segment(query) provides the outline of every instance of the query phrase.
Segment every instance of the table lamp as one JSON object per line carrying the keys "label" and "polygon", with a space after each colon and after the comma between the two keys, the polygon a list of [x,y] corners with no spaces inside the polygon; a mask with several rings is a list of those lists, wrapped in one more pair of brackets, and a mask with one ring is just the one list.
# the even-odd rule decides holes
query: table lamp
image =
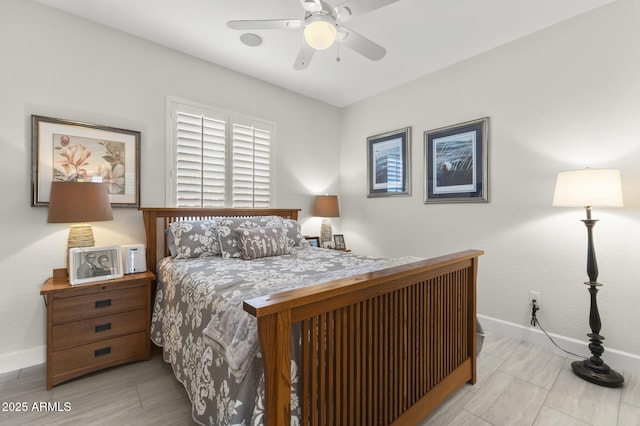
{"label": "table lamp", "polygon": [[590,300],[590,309],[589,324],[592,332],[586,335],[590,338],[589,349],[593,355],[589,358],[581,361],[572,361],[572,369],[576,375],[592,383],[603,386],[612,387],[622,386],[624,379],[622,375],[609,367],[601,358],[604,349],[602,343],[604,337],[600,335],[601,323],[596,296],[599,288],[602,284],[597,282],[598,270],[593,240],[593,229],[597,221],[591,217],[592,206],[613,207],[623,207],[623,201],[620,174],[619,170],[601,169],[588,169],[560,172],[557,177],[553,202],[553,206],[578,207],[584,207],[586,211],[586,219],[581,221],[586,224],[588,236],[587,257],[587,273],[590,281],[583,283],[589,286]]}
{"label": "table lamp", "polygon": [[94,246],[95,242],[91,226],[85,222],[107,221],[113,219],[112,211],[106,184],[91,182],[52,182],[50,196],[48,212],[48,223],[71,223],[67,243],[67,257],[71,248],[78,247],[89,247]]}
{"label": "table lamp", "polygon": [[318,217],[322,218],[320,237],[323,243],[329,242],[330,243],[332,239],[332,228],[331,217],[340,217],[338,198],[336,195],[320,195],[315,197],[312,210],[312,215]]}

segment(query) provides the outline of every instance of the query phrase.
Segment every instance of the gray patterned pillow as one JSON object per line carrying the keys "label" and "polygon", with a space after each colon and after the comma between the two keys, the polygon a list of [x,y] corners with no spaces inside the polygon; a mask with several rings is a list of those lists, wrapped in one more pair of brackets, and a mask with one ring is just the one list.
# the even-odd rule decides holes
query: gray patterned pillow
{"label": "gray patterned pillow", "polygon": [[309,244],[302,234],[300,226],[298,222],[292,219],[282,219],[283,225],[287,235],[287,240],[289,247],[298,246],[309,246]]}
{"label": "gray patterned pillow", "polygon": [[172,222],[169,226],[169,232],[173,237],[173,242],[175,246],[175,259],[181,259],[216,256],[221,254],[216,223],[213,221],[182,221]]}
{"label": "gray patterned pillow", "polygon": [[266,257],[289,254],[289,247],[287,243],[286,231],[281,227],[260,227],[258,228],[236,228],[235,231],[238,236],[238,247],[241,257],[246,260],[251,260]]}
{"label": "gray patterned pillow", "polygon": [[234,258],[241,257],[238,246],[238,237],[236,229],[241,228],[279,227],[283,228],[282,218],[278,216],[255,216],[257,217],[237,218],[217,217],[216,221],[220,248],[222,253],[222,258]]}

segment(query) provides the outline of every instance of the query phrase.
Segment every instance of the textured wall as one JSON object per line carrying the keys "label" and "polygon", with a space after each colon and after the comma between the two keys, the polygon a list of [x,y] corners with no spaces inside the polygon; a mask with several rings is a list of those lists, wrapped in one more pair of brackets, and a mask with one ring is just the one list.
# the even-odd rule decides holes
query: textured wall
{"label": "textured wall", "polygon": [[[640,355],[640,340],[631,324],[640,322],[637,306],[640,290],[635,270],[637,251],[633,247],[640,237],[640,137],[636,131],[640,106],[640,56],[638,52],[640,1],[621,0],[346,108],[342,113],[341,180],[345,237],[353,251],[389,256],[398,255],[432,256],[470,248],[484,249],[487,254],[480,260],[478,311],[482,314],[525,326],[529,325],[528,290],[539,290],[542,295],[540,318],[548,332],[586,341],[589,303],[586,281],[586,229],[580,221],[585,215],[584,210],[551,207],[557,171],[585,168],[621,168],[625,201],[624,209],[594,209],[594,218],[601,219],[594,232],[603,289],[598,293],[606,347]],[[490,120],[489,170],[490,204],[423,204],[424,131],[487,116]],[[412,197],[366,199],[366,136],[412,125]]]}

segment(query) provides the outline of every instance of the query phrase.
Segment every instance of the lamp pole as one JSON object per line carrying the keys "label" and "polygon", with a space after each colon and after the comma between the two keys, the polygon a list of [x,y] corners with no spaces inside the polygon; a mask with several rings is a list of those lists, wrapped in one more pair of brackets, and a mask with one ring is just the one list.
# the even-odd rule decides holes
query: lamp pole
{"label": "lamp pole", "polygon": [[589,349],[593,355],[589,358],[581,361],[576,361],[572,362],[572,368],[575,374],[584,379],[595,384],[608,387],[617,387],[622,386],[624,379],[622,375],[609,367],[601,358],[604,348],[602,344],[604,337],[599,334],[601,329],[601,321],[597,304],[597,297],[598,287],[603,285],[597,282],[598,270],[593,239],[593,229],[598,220],[591,218],[591,206],[585,206],[587,218],[582,221],[587,228],[588,237],[587,258],[587,273],[590,281],[583,283],[589,286],[590,300],[590,307],[589,324],[592,332],[587,335],[590,339]]}

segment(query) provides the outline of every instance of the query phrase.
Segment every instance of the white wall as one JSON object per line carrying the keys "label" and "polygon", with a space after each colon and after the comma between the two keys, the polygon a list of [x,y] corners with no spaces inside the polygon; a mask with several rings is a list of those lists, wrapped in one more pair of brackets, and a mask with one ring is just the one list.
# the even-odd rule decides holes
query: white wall
{"label": "white wall", "polygon": [[[640,237],[640,135],[637,130],[640,107],[640,60],[638,53],[640,1],[620,0],[602,8],[346,108],[341,115],[341,181],[343,226],[347,243],[354,251],[386,256],[417,255],[428,257],[469,248],[484,249],[479,271],[478,313],[525,326],[529,323],[528,290],[541,291],[540,321],[547,330],[573,339],[587,340],[589,299],[586,285],[586,227],[579,221],[586,216],[584,210],[551,207],[556,174],[560,171],[589,167],[622,169],[625,209],[594,209],[594,218],[601,219],[594,231],[600,272],[599,281],[605,284],[598,296],[606,347],[640,355],[640,342],[636,325],[640,323],[640,288],[636,273],[637,251],[635,247]],[[489,171],[489,204],[423,204],[424,131],[487,116],[490,116]],[[366,136],[412,125],[412,170],[413,196],[366,199]]]}
{"label": "white wall", "polygon": [[[301,207],[303,217],[308,217],[313,194],[338,191],[339,110],[259,81],[28,1],[20,0],[3,0],[0,4],[0,143],[3,161],[0,170],[0,215],[4,242],[0,247],[0,281],[3,295],[0,300],[0,372],[44,361],[45,335],[45,307],[39,293],[41,285],[51,274],[52,269],[64,267],[67,225],[46,223],[47,208],[30,206],[31,135],[30,114],[82,121],[141,131],[141,206],[163,206],[165,201],[165,98],[170,95],[277,122],[276,207]],[[144,230],[140,213],[134,209],[114,209],[114,221],[95,223],[94,230],[97,245],[144,243]]]}

